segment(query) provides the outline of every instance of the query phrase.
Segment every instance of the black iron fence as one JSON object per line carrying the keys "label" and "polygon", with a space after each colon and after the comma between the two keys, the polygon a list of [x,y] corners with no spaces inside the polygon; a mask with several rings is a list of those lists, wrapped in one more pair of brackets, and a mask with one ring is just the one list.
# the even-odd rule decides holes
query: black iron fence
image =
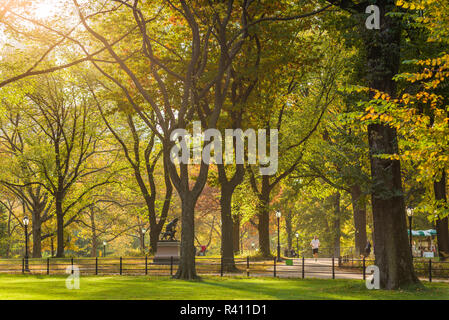
{"label": "black iron fence", "polygon": [[[425,279],[431,282],[433,279],[444,280],[449,280],[449,261],[436,261],[432,259],[422,258],[414,258],[414,268],[416,275],[422,279]],[[366,271],[366,266],[375,264],[374,260],[368,259],[355,259],[348,257],[344,257],[346,258],[341,258],[341,267],[345,269],[360,270],[360,272]],[[363,278],[365,279],[365,275]]]}
{"label": "black iron fence", "polygon": [[[373,259],[355,259],[351,256],[313,259],[304,256],[300,258],[284,258],[281,262],[276,259],[238,258],[231,260],[222,258],[200,257],[195,257],[196,270],[199,275],[262,277],[305,278],[348,279],[367,279],[366,267],[375,263]],[[178,261],[173,258],[168,259],[164,262],[154,262],[152,257],[106,257],[104,258],[56,258],[38,259],[34,258],[24,259],[0,259],[0,273],[19,274],[43,274],[50,275],[71,273],[75,269],[82,275],[138,275],[161,276],[174,276],[178,268]],[[449,262],[440,262],[429,260],[421,260],[415,259],[414,264],[417,275],[430,281],[434,279],[444,279],[449,280]]]}

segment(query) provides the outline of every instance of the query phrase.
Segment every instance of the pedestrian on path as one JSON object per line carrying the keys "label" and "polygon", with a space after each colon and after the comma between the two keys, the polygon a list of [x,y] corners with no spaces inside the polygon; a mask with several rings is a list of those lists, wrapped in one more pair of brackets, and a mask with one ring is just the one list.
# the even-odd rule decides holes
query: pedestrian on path
{"label": "pedestrian on path", "polygon": [[312,248],[312,253],[315,259],[316,262],[318,257],[318,252],[320,244],[320,242],[317,236],[314,236],[314,240],[313,238],[310,244]]}

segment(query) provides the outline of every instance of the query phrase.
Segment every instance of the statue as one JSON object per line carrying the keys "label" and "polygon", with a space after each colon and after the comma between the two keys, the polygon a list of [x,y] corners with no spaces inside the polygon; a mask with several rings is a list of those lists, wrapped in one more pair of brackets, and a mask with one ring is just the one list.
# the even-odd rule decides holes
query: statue
{"label": "statue", "polygon": [[166,225],[166,229],[161,238],[161,240],[167,240],[168,237],[168,241],[175,241],[176,226],[179,219],[177,218],[176,218],[170,222]]}
{"label": "statue", "polygon": [[171,265],[174,263],[179,263],[179,259],[180,255],[179,253],[180,249],[180,242],[175,240],[175,236],[177,223],[179,219],[175,218],[166,225],[165,232],[162,233],[160,241],[158,241],[157,246],[157,251],[154,257],[153,262],[159,265]]}

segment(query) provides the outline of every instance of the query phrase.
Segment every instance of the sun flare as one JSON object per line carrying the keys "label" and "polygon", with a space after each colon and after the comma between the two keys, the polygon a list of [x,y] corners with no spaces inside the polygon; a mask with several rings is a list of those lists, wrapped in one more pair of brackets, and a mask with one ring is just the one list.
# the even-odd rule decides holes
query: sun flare
{"label": "sun flare", "polygon": [[56,10],[56,8],[55,1],[43,0],[42,0],[35,4],[34,14],[37,18],[42,19],[48,18],[49,17],[55,14]]}

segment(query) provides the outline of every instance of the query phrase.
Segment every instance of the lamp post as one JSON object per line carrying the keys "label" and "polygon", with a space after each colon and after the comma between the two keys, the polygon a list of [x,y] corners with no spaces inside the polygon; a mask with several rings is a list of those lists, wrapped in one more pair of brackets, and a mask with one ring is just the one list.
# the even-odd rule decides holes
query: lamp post
{"label": "lamp post", "polygon": [[280,224],[281,212],[279,211],[276,212],[277,224],[278,237],[277,248],[277,261],[280,262],[281,262],[280,251]]}
{"label": "lamp post", "polygon": [[299,241],[298,243],[299,239],[299,234],[297,231],[295,234],[297,245],[297,254],[299,258]]}
{"label": "lamp post", "polygon": [[29,219],[26,215],[23,219],[24,230],[25,234],[25,261],[24,270],[28,272],[29,272],[28,255],[28,230],[27,232],[29,221]]}
{"label": "lamp post", "polygon": [[414,212],[414,209],[410,207],[408,207],[407,210],[406,210],[409,221],[409,235],[410,249],[412,253],[412,257],[413,257],[412,244],[412,220]]}
{"label": "lamp post", "polygon": [[107,242],[105,241],[103,241],[103,256],[106,257],[106,246]]}
{"label": "lamp post", "polygon": [[251,246],[254,254],[255,244],[256,243],[251,243]]}

